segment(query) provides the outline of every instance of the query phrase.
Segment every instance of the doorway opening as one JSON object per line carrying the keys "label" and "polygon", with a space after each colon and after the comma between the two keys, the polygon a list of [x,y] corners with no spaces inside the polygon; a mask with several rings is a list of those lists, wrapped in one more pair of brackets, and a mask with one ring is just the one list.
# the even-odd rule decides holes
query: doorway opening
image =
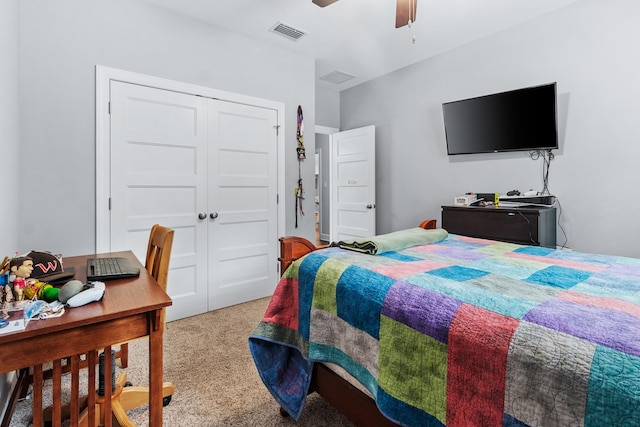
{"label": "doorway opening", "polygon": [[331,163],[330,159],[331,153],[331,134],[339,132],[339,129],[322,126],[316,126],[315,130],[316,162],[315,187],[316,191],[315,195],[316,229],[315,241],[316,245],[324,245],[330,242],[331,217],[330,212],[331,190],[330,174]]}
{"label": "doorway opening", "polygon": [[329,244],[327,226],[327,224],[321,227],[326,216],[323,212],[322,207],[328,203],[322,203],[323,197],[323,193],[328,191],[328,184],[326,180],[327,173],[323,173],[323,160],[323,148],[316,148],[315,157],[315,242],[316,246],[325,245]]}

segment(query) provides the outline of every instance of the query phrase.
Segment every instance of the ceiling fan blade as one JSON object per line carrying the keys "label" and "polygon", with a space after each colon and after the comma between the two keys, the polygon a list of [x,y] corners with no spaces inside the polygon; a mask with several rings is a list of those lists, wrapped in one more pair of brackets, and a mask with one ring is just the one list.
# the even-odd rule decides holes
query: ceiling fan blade
{"label": "ceiling fan blade", "polygon": [[325,7],[337,1],[338,0],[312,0],[313,3],[320,7]]}
{"label": "ceiling fan blade", "polygon": [[408,24],[410,18],[412,23],[416,21],[417,0],[397,0],[396,15],[396,23],[395,27],[399,28]]}

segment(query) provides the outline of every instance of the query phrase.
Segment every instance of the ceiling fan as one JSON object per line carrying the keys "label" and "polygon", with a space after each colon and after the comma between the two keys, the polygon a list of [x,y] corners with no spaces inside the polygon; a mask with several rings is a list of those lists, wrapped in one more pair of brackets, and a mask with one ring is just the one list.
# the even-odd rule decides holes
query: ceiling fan
{"label": "ceiling fan", "polygon": [[[396,0],[396,22],[395,27],[398,28],[415,22],[416,16],[417,0]],[[338,0],[312,0],[313,3],[321,7],[325,7],[337,1]]]}

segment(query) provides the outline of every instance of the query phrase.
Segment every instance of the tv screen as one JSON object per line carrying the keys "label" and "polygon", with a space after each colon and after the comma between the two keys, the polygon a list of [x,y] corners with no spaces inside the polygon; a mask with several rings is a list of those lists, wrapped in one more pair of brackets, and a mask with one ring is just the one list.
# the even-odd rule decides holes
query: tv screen
{"label": "tv screen", "polygon": [[443,110],[447,147],[448,155],[530,150],[558,149],[556,101],[556,82],[549,84],[525,88],[457,101],[444,103]]}

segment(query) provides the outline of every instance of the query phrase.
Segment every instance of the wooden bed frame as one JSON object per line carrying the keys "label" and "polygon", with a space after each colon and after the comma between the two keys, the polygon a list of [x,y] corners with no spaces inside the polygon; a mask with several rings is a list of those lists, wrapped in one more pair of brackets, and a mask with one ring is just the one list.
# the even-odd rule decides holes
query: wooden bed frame
{"label": "wooden bed frame", "polygon": [[[398,426],[383,415],[378,409],[374,400],[334,372],[322,363],[315,363],[309,393],[316,392],[320,395],[330,404],[357,426],[397,427]],[[280,270],[282,274],[290,264],[297,259],[309,253],[328,246],[317,246],[306,239],[299,237],[281,237],[280,242]],[[436,220],[431,220],[422,221],[420,227],[426,229],[436,229]],[[284,410],[280,408],[281,415],[288,416]]]}

